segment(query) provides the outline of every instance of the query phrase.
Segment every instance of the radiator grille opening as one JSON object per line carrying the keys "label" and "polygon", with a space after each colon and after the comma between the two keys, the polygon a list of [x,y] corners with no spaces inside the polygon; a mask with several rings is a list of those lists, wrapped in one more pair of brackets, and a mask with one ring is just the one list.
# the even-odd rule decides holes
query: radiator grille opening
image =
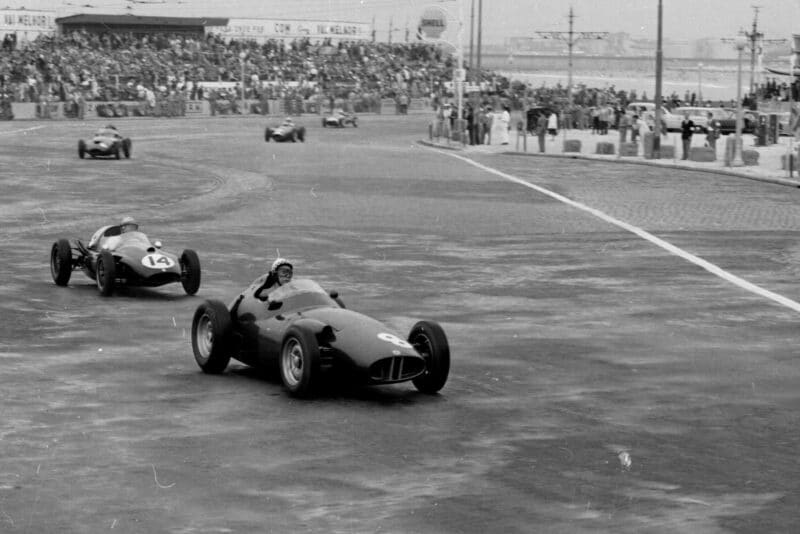
{"label": "radiator grille opening", "polygon": [[399,356],[381,359],[370,366],[370,379],[377,382],[391,382],[409,380],[415,377],[424,371],[424,362],[419,358]]}

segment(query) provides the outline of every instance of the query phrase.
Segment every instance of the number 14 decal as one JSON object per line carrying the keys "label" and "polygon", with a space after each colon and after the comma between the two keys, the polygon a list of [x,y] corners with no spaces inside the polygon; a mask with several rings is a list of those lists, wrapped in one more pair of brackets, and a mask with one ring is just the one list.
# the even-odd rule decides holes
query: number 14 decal
{"label": "number 14 decal", "polygon": [[146,267],[156,269],[164,269],[173,267],[176,263],[170,258],[161,254],[154,253],[146,255],[142,258],[141,263]]}

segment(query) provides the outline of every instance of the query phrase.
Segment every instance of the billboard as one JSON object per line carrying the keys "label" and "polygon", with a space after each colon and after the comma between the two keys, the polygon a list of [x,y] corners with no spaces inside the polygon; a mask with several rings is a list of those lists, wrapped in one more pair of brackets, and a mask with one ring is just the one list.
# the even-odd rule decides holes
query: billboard
{"label": "billboard", "polygon": [[17,42],[21,42],[30,41],[43,34],[48,35],[56,34],[56,13],[53,11],[45,11],[21,9],[13,9],[5,8],[0,10],[0,37],[4,37],[7,35],[16,35]]}
{"label": "billboard", "polygon": [[226,39],[246,39],[261,42],[272,39],[284,39],[307,38],[316,41],[330,38],[335,41],[366,40],[371,38],[371,26],[367,23],[300,20],[257,19],[229,19],[228,26],[207,26],[206,32],[220,35]]}

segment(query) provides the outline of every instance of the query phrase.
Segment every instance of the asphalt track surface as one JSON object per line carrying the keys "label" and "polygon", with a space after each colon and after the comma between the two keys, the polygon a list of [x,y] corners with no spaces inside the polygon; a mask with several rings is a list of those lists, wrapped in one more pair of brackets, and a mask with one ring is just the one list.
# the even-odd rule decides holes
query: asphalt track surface
{"label": "asphalt track surface", "polygon": [[[262,118],[118,121],[117,126],[134,140],[132,160],[78,160],[76,144],[100,123],[0,123],[0,238],[4,279],[0,289],[0,411],[0,533],[134,533],[318,532],[323,533],[648,533],[791,532],[800,520],[798,313],[791,305],[800,299],[800,190],[710,174],[589,161],[465,154],[485,168],[415,143],[426,128],[427,117],[364,116],[357,129],[323,130],[317,118],[298,119],[309,127],[307,143],[265,144]],[[312,400],[290,399],[277,379],[233,362],[222,376],[203,375],[193,360],[189,336],[192,313],[205,297],[229,301],[279,254],[294,260],[296,277],[310,277],[339,292],[348,307],[371,315],[404,332],[419,318],[440,321],[449,337],[452,355],[451,377],[439,396],[422,395],[409,384],[359,390],[330,386]],[[77,271],[66,289],[52,284],[48,263],[50,245],[59,237],[87,239],[96,228],[126,214],[137,216],[145,232],[171,250],[196,249],[202,265],[202,287],[192,298],[178,285],[120,292],[103,299],[89,279]],[[699,257],[720,270],[714,274],[686,258]],[[651,235],[677,248],[668,251],[646,237]]]}

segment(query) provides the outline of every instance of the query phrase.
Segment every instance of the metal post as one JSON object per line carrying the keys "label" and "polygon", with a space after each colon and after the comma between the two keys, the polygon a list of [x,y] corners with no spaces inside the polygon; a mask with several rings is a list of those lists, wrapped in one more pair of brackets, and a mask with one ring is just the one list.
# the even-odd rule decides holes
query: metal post
{"label": "metal post", "polygon": [[653,147],[652,157],[655,159],[660,159],[661,117],[663,54],[662,49],[662,31],[663,7],[662,0],[659,0],[658,5],[657,28],[656,72],[655,75],[655,122],[653,136]]}
{"label": "metal post", "polygon": [[698,63],[698,105],[702,106],[702,73],[703,63]]}
{"label": "metal post", "polygon": [[743,116],[741,91],[742,79],[742,54],[745,44],[743,36],[738,36],[736,40],[736,46],[738,54],[737,67],[737,109],[736,126],[734,146],[734,154],[732,162],[732,166],[737,167],[744,166],[742,155],[742,122]]}
{"label": "metal post", "polygon": [[481,79],[481,67],[482,45],[482,0],[478,0],[478,22],[477,35],[476,58],[476,82],[480,87]]}
{"label": "metal post", "polygon": [[243,50],[239,55],[241,68],[241,114],[244,115],[246,106],[245,101],[245,62],[246,54]]}

